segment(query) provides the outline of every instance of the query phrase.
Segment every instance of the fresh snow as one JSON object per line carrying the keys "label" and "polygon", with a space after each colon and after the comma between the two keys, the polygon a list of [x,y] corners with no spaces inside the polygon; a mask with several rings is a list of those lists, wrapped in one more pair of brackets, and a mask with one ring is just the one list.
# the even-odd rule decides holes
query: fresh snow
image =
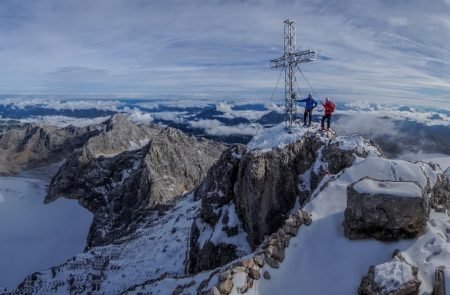
{"label": "fresh snow", "polygon": [[[153,285],[157,279],[164,278],[155,290],[160,290],[160,294],[171,294],[177,285],[176,281],[188,283],[194,279],[187,280],[182,278],[186,276],[185,264],[189,250],[190,232],[192,223],[198,212],[200,201],[195,201],[192,194],[187,194],[172,208],[162,214],[157,211],[149,212],[148,219],[148,224],[140,228],[131,236],[119,243],[95,247],[88,251],[77,255],[72,259],[58,266],[55,273],[51,270],[41,271],[41,278],[46,282],[36,294],[63,294],[68,293],[69,280],[75,276],[77,287],[89,286],[93,277],[101,277],[100,288],[103,294],[121,294],[132,286],[143,285]],[[97,265],[103,265],[107,262],[108,266],[105,270]],[[56,284],[58,289],[53,289]],[[58,284],[62,281],[66,284]]]}
{"label": "fresh snow", "polygon": [[260,129],[258,132],[247,145],[247,151],[262,152],[266,152],[278,148],[280,149],[296,141],[300,140],[304,137],[307,132],[319,132],[320,126],[319,124],[313,123],[309,128],[294,124],[292,127],[291,133],[287,132],[285,123],[281,123],[271,128],[264,129]]}
{"label": "fresh snow", "polygon": [[13,288],[28,275],[34,272],[43,270],[49,267],[63,262],[67,259],[83,250],[86,238],[92,218],[92,214],[80,206],[76,201],[61,198],[50,204],[44,205],[43,200],[45,196],[49,173],[46,169],[40,168],[33,171],[26,171],[16,177],[0,177],[0,287]]}
{"label": "fresh snow", "polygon": [[410,281],[414,279],[411,266],[397,257],[396,256],[393,260],[376,266],[374,269],[374,280],[379,286],[383,286],[382,291],[386,293],[397,290]]}
{"label": "fresh snow", "polygon": [[358,193],[374,195],[381,195],[404,197],[423,197],[422,190],[419,186],[412,182],[402,182],[380,181],[366,178],[356,183],[353,187]]}
{"label": "fresh snow", "polygon": [[215,227],[212,227],[208,224],[199,219],[196,220],[196,224],[200,231],[200,235],[198,241],[201,248],[209,241],[216,245],[223,243],[235,245],[236,247],[236,251],[242,256],[249,254],[251,250],[247,240],[247,233],[243,230],[242,225],[237,215],[235,205],[236,204],[232,203],[231,204],[223,206],[221,210],[227,211],[227,214],[229,219],[227,224],[231,227],[238,226],[238,234],[233,236],[229,237],[226,232],[222,230],[223,220],[225,213],[221,214],[220,220],[217,223]]}
{"label": "fresh snow", "polygon": [[[376,179],[391,181],[417,181],[421,187],[426,187],[427,179],[420,165],[400,160],[392,160],[370,156],[365,159],[357,159],[352,166],[346,169],[334,179],[329,179],[327,184],[323,189],[304,209],[312,214],[313,223],[309,226],[302,226],[296,237],[292,238],[286,251],[286,257],[278,269],[272,269],[266,265],[261,272],[267,271],[272,275],[270,280],[261,279],[255,282],[254,286],[248,294],[266,295],[273,294],[298,294],[301,289],[302,293],[311,295],[318,294],[356,294],[362,277],[367,273],[371,265],[377,265],[390,261],[395,250],[399,249],[408,262],[419,267],[419,279],[423,280],[420,288],[421,294],[431,292],[435,268],[450,261],[450,235],[445,231],[450,225],[450,220],[447,214],[431,212],[426,233],[422,236],[413,240],[404,240],[393,243],[386,243],[374,240],[361,240],[353,241],[346,238],[342,226],[347,200],[346,190],[348,185],[366,176]],[[238,294],[235,287],[232,294]]]}

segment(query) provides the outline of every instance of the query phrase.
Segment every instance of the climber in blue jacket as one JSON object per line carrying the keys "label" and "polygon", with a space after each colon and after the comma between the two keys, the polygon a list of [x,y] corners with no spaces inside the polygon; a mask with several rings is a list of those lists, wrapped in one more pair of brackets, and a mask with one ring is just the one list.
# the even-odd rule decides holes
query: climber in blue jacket
{"label": "climber in blue jacket", "polygon": [[318,104],[313,98],[311,93],[310,93],[307,98],[297,101],[300,102],[305,102],[304,121],[304,126],[308,125],[306,123],[308,117],[309,115],[309,121],[308,128],[311,124],[312,116],[312,112],[313,110]]}

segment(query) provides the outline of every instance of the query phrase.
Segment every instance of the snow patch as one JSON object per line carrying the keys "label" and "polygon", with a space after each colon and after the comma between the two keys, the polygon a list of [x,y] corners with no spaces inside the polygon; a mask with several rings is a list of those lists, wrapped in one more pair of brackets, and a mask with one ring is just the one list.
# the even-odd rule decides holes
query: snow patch
{"label": "snow patch", "polygon": [[309,128],[297,125],[293,125],[291,134],[287,132],[285,123],[281,123],[273,127],[265,129],[261,129],[252,139],[247,145],[247,151],[256,152],[267,152],[277,148],[280,149],[292,143],[300,140],[304,137],[306,133],[311,132],[319,132],[320,127],[319,124],[312,124]]}
{"label": "snow patch", "polygon": [[375,195],[382,195],[404,197],[416,197],[421,198],[423,195],[422,190],[419,186],[412,182],[402,182],[380,181],[366,178],[356,183],[353,187],[357,192],[366,194]]}
{"label": "snow patch", "polygon": [[383,292],[387,293],[392,291],[397,290],[410,281],[414,279],[411,266],[406,263],[407,262],[401,261],[397,256],[393,260],[379,265],[375,266],[374,271],[374,281],[382,288]]}

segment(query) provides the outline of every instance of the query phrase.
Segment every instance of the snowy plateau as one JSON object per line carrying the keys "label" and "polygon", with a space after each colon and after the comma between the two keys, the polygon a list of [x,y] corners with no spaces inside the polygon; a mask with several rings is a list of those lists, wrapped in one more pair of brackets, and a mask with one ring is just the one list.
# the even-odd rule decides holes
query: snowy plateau
{"label": "snowy plateau", "polygon": [[[291,133],[286,133],[284,123],[268,128],[261,128],[248,144],[221,145],[186,135],[175,129],[157,126],[149,127],[130,122],[126,116],[116,115],[106,123],[97,122],[89,129],[89,140],[82,136],[74,153],[68,154],[65,164],[58,163],[56,176],[43,177],[26,171],[16,176],[0,177],[0,294],[252,294],[257,295],[290,294],[424,294],[450,294],[450,178],[449,157],[441,154],[423,157],[416,163],[417,154],[407,156],[403,159],[388,159],[377,144],[359,135],[338,136],[333,132],[321,131],[319,124],[313,124],[310,128],[295,126]],[[349,189],[352,185],[356,193],[387,196],[392,199],[423,199],[425,225],[417,237],[386,242],[372,238],[349,239],[344,230]],[[14,252],[16,256],[9,255],[16,239],[30,238],[27,247]],[[116,139],[125,148],[106,153],[108,143],[116,147]],[[47,190],[53,193],[46,205],[41,204]],[[52,236],[44,243],[35,237]],[[383,230],[384,224],[377,224],[372,230]],[[77,199],[81,206],[74,209],[74,201],[66,199]],[[402,293],[409,288],[415,289],[415,293]],[[28,215],[27,223],[17,217]],[[18,261],[26,266],[17,267]],[[118,123],[127,127],[123,131]]]}

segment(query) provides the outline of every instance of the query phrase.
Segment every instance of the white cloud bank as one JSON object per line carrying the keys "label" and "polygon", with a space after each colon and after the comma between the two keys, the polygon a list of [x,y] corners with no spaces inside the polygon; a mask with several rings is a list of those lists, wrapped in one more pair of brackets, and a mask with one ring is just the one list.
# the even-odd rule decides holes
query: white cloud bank
{"label": "white cloud bank", "polygon": [[208,135],[220,136],[235,135],[251,135],[251,136],[255,135],[259,128],[263,128],[257,124],[252,124],[248,125],[246,124],[242,124],[231,126],[227,126],[217,120],[200,120],[198,121],[192,121],[188,124],[193,128],[203,129]]}

